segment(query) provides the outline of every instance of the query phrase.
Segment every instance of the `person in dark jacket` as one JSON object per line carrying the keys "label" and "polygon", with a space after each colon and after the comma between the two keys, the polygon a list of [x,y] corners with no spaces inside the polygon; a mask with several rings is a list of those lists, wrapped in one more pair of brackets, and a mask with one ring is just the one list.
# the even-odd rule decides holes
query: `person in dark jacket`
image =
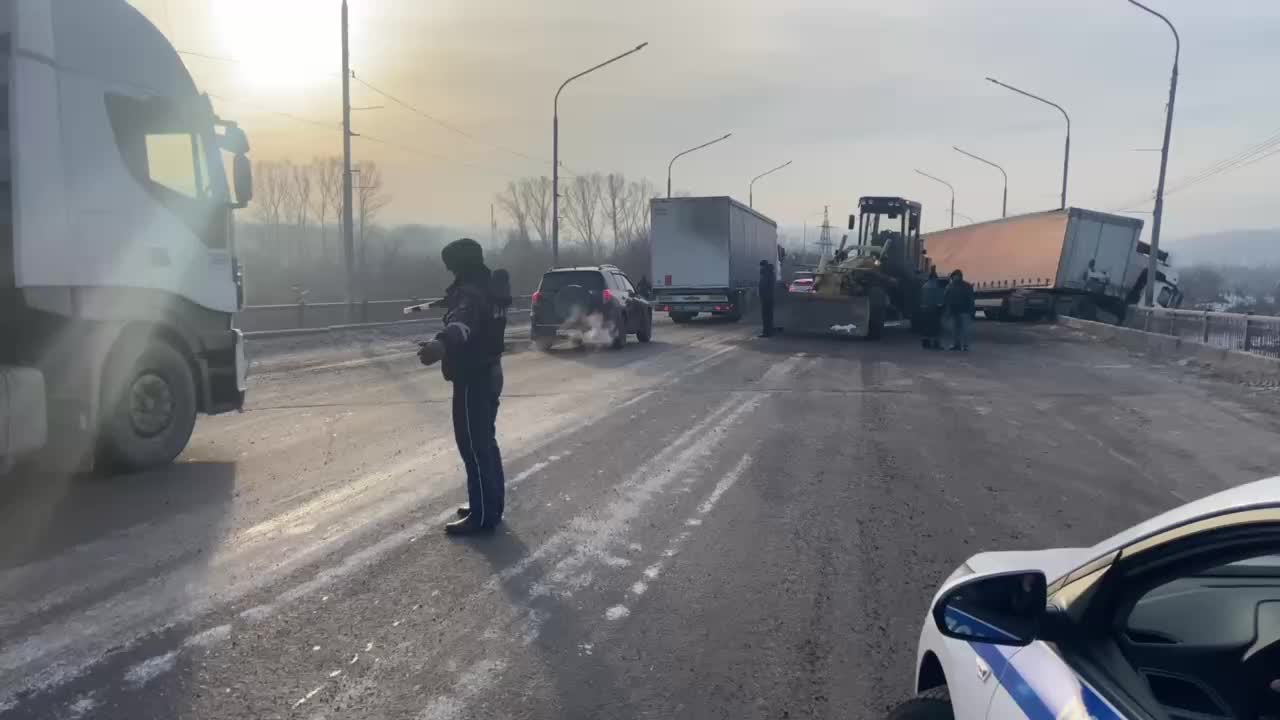
{"label": "person in dark jacket", "polygon": [[771,337],[774,331],[773,318],[776,277],[772,264],[766,260],[760,260],[760,273],[758,291],[761,308],[762,330],[760,337]]}
{"label": "person in dark jacket", "polygon": [[642,297],[646,299],[651,299],[653,290],[652,286],[647,277],[647,275],[642,275],[639,281],[636,285],[636,292]]}
{"label": "person in dark jacket", "polygon": [[951,329],[952,338],[951,351],[969,350],[973,318],[976,308],[973,286],[964,281],[962,272],[957,269],[952,272],[943,296],[943,303],[948,323]]}
{"label": "person in dark jacket", "polygon": [[[446,290],[444,329],[431,340],[420,344],[418,355],[424,366],[440,361],[444,378],[453,384],[452,416],[455,438],[467,475],[468,506],[458,510],[459,518],[445,526],[446,533],[460,535],[488,532],[501,520],[504,507],[505,481],[495,426],[503,380],[500,358],[504,347],[507,308],[510,304],[509,282],[504,271],[491,272],[484,263],[482,246],[470,238],[462,238],[447,245],[442,251],[442,261],[456,279]],[[508,282],[504,292],[501,281]]]}
{"label": "person in dark jacket", "polygon": [[941,343],[940,339],[942,322],[943,300],[945,284],[937,275],[936,267],[931,266],[927,278],[921,287],[920,306],[922,333],[922,346],[927,349],[941,349]]}

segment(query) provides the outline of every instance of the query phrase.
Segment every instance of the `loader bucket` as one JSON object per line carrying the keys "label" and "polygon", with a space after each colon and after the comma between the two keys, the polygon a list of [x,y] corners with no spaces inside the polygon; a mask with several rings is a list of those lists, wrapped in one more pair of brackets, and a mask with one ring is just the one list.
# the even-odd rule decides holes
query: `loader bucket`
{"label": "loader bucket", "polygon": [[816,334],[862,338],[870,336],[870,300],[866,297],[836,297],[824,296],[813,293],[795,293],[787,292],[776,311],[775,324],[788,334]]}

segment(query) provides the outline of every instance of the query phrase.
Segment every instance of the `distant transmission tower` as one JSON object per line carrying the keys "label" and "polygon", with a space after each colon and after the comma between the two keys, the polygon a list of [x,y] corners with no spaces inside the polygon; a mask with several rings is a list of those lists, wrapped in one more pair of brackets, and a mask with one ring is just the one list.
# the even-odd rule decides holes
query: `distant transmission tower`
{"label": "distant transmission tower", "polygon": [[832,252],[832,244],[831,232],[832,228],[829,222],[829,215],[828,217],[829,206],[824,206],[824,218],[819,239],[818,238],[817,244],[821,258],[831,257]]}

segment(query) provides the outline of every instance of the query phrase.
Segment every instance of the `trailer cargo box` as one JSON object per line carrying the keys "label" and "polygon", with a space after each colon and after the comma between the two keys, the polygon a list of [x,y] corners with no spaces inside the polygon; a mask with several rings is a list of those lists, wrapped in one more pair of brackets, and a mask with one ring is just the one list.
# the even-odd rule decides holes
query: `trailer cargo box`
{"label": "trailer cargo box", "polygon": [[683,322],[701,313],[739,317],[754,307],[760,260],[778,262],[777,223],[728,197],[655,198],[651,203],[651,266],[656,303],[659,310],[668,312],[674,321]]}
{"label": "trailer cargo box", "polygon": [[932,233],[925,236],[927,256],[942,276],[958,268],[975,288],[980,308],[1007,318],[1037,317],[1055,312],[1085,316],[1095,315],[1098,309],[1120,318],[1123,314],[1132,281],[1136,276],[1134,265],[1143,222],[1139,219],[1076,208],[1070,208],[1006,218]]}

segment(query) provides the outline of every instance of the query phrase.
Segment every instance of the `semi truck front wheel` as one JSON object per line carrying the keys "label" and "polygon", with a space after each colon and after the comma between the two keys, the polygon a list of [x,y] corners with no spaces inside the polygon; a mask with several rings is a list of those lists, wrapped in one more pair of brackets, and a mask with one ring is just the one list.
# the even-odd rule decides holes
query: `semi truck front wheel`
{"label": "semi truck front wheel", "polygon": [[97,465],[111,471],[136,471],[170,463],[185,448],[193,431],[197,410],[195,382],[187,359],[169,343],[156,339],[130,347],[123,343],[113,350],[104,373],[97,446]]}

